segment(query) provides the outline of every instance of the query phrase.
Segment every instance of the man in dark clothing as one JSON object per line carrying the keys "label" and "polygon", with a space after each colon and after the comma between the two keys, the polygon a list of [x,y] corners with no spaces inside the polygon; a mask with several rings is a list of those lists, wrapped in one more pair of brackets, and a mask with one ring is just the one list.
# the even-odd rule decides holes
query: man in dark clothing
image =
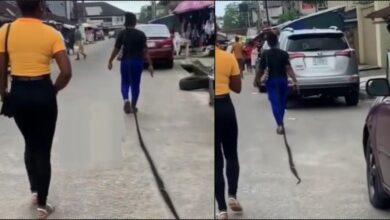
{"label": "man in dark clothing", "polygon": [[[140,91],[141,76],[142,74],[144,63],[144,57],[147,58],[150,73],[153,78],[153,72],[154,72],[151,58],[147,49],[147,39],[145,34],[141,31],[135,28],[137,20],[135,14],[131,13],[126,13],[125,18],[125,23],[126,29],[120,32],[117,38],[114,49],[109,60],[108,69],[111,70],[113,61],[122,48],[121,69],[121,90],[124,103],[124,110],[126,114],[137,112],[136,106]],[[131,86],[132,99],[130,104],[129,97],[129,90]]]}
{"label": "man in dark clothing", "polygon": [[70,29],[68,33],[68,46],[69,50],[72,50],[72,55],[76,54],[75,53],[74,49],[75,39],[75,33],[74,29]]}
{"label": "man in dark clothing", "polygon": [[[288,90],[288,76],[290,76],[294,83],[295,90],[297,87],[295,74],[291,66],[288,53],[278,48],[276,48],[278,43],[278,37],[273,33],[271,32],[267,34],[267,42],[270,47],[270,49],[263,52],[260,62],[259,71],[256,76],[256,80],[259,86],[261,82],[266,81],[266,85],[269,99],[271,103],[273,114],[277,123],[277,134],[283,134],[283,120],[287,102]],[[267,68],[268,73],[264,74]]]}

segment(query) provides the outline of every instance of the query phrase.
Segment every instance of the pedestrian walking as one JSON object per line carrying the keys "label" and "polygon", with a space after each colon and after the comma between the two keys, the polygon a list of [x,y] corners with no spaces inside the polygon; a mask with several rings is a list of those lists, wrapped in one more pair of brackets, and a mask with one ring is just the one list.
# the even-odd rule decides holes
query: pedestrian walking
{"label": "pedestrian walking", "polygon": [[232,52],[237,60],[239,66],[241,78],[243,78],[243,72],[245,68],[245,61],[243,53],[243,46],[240,41],[240,39],[237,35],[235,38],[235,42],[232,47]]}
{"label": "pedestrian walking", "polygon": [[[7,100],[10,105],[14,119],[25,140],[25,147],[24,158],[32,195],[32,204],[37,206],[38,218],[47,218],[54,210],[54,206],[47,203],[51,174],[51,166],[50,157],[53,138],[55,131],[57,116],[57,105],[56,96],[58,92],[65,88],[71,78],[71,66],[60,33],[41,21],[45,8],[44,0],[18,0],[17,4],[22,14],[22,17],[0,29],[0,94],[2,101]],[[60,73],[53,86],[50,76],[50,60],[54,57],[60,69]],[[7,92],[7,68],[9,62],[11,66],[12,85],[10,93]]]}
{"label": "pedestrian walking", "polygon": [[[128,12],[125,15],[125,23],[126,29],[120,32],[118,36],[108,64],[108,69],[111,70],[113,65],[112,62],[122,49],[121,65],[120,69],[121,73],[121,91],[124,102],[124,112],[127,114],[137,112],[137,102],[139,97],[140,91],[141,77],[144,65],[144,58],[147,58],[149,72],[153,78],[154,74],[154,70],[152,61],[147,48],[147,39],[145,33],[135,28],[137,21],[135,14]],[[129,100],[129,90],[131,87],[131,104]]]}
{"label": "pedestrian walking", "polygon": [[217,44],[215,55],[215,72],[216,76],[215,89],[215,195],[219,210],[217,214],[218,219],[228,219],[227,207],[225,197],[224,162],[226,159],[226,174],[228,182],[228,206],[234,211],[243,211],[237,199],[237,193],[239,174],[239,164],[237,148],[238,129],[235,110],[229,95],[229,91],[231,90],[236,93],[241,93],[241,85],[240,70],[237,61],[233,55],[220,49]]}
{"label": "pedestrian walking", "polygon": [[248,73],[252,73],[252,62],[251,62],[253,46],[252,42],[250,41],[251,42],[247,42],[247,43],[243,50],[244,57],[246,69]]}
{"label": "pedestrian walking", "polygon": [[72,55],[75,55],[74,44],[75,46],[75,30],[72,28],[71,28],[68,33],[68,53],[70,56],[70,50],[72,51]]}
{"label": "pedestrian walking", "polygon": [[256,71],[256,64],[258,56],[258,49],[257,45],[254,44],[253,47],[251,54],[251,65],[252,69]]}
{"label": "pedestrian walking", "polygon": [[292,88],[296,89],[298,88],[296,82],[297,82],[295,74],[291,66],[288,53],[278,48],[277,49],[278,40],[277,36],[271,32],[267,34],[266,39],[270,49],[263,52],[261,56],[259,71],[256,76],[257,85],[261,85],[261,82],[265,82],[274,117],[276,121],[277,125],[277,134],[284,134],[283,125],[283,120],[286,107],[287,103],[288,89],[288,75],[292,78],[294,84]]}
{"label": "pedestrian walking", "polygon": [[75,43],[78,48],[76,53],[76,57],[77,56],[75,60],[80,60],[80,54],[82,54],[85,60],[87,56],[84,51],[84,47],[83,43],[84,39],[83,40],[82,34],[80,30],[80,28],[77,24],[75,32]]}

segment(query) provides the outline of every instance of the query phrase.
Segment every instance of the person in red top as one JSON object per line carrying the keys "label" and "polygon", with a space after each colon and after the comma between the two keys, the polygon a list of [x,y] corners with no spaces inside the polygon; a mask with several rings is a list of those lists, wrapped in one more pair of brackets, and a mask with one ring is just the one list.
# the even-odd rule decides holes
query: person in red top
{"label": "person in red top", "polygon": [[253,44],[250,40],[246,45],[243,50],[244,60],[245,58],[245,64],[246,68],[249,73],[252,73],[251,56],[253,48]]}

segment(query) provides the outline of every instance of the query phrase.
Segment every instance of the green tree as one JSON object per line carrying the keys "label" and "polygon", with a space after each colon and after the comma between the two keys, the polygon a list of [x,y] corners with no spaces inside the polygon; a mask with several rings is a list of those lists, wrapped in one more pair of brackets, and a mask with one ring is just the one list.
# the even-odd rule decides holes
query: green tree
{"label": "green tree", "polygon": [[148,23],[151,19],[152,21],[152,16],[151,7],[147,5],[145,5],[141,7],[140,15],[139,20],[140,23]]}
{"label": "green tree", "polygon": [[247,26],[246,23],[246,15],[241,14],[239,10],[239,4],[236,2],[235,2],[228,4],[225,8],[225,13],[223,17],[223,22],[224,24],[223,29],[227,30],[232,29],[237,29],[242,28]]}
{"label": "green tree", "polygon": [[280,24],[290,20],[294,20],[299,18],[301,15],[298,10],[293,9],[291,9],[287,11],[280,16],[278,22]]}

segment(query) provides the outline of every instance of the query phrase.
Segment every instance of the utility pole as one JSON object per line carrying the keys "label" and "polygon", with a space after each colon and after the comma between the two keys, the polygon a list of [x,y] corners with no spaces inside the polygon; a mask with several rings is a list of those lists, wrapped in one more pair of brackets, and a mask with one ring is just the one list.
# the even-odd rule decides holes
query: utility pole
{"label": "utility pole", "polygon": [[157,8],[156,1],[151,1],[152,16],[153,21],[155,18],[156,20],[156,13],[157,9],[156,6]]}
{"label": "utility pole", "polygon": [[257,14],[257,27],[259,31],[261,27],[261,1],[257,1],[257,9],[258,7]]}
{"label": "utility pole", "polygon": [[264,0],[264,5],[265,7],[267,20],[268,26],[271,26],[270,19],[269,19],[268,4],[268,0]]}
{"label": "utility pole", "polygon": [[73,3],[74,16],[76,24],[79,24],[79,13],[78,13],[79,11],[78,6],[79,6],[77,2],[77,0],[74,0]]}
{"label": "utility pole", "polygon": [[85,12],[86,14],[85,6],[85,2],[86,1],[82,0],[82,7],[83,11],[82,9],[83,16],[82,20],[83,19],[82,21],[83,23],[86,22],[86,16]]}

